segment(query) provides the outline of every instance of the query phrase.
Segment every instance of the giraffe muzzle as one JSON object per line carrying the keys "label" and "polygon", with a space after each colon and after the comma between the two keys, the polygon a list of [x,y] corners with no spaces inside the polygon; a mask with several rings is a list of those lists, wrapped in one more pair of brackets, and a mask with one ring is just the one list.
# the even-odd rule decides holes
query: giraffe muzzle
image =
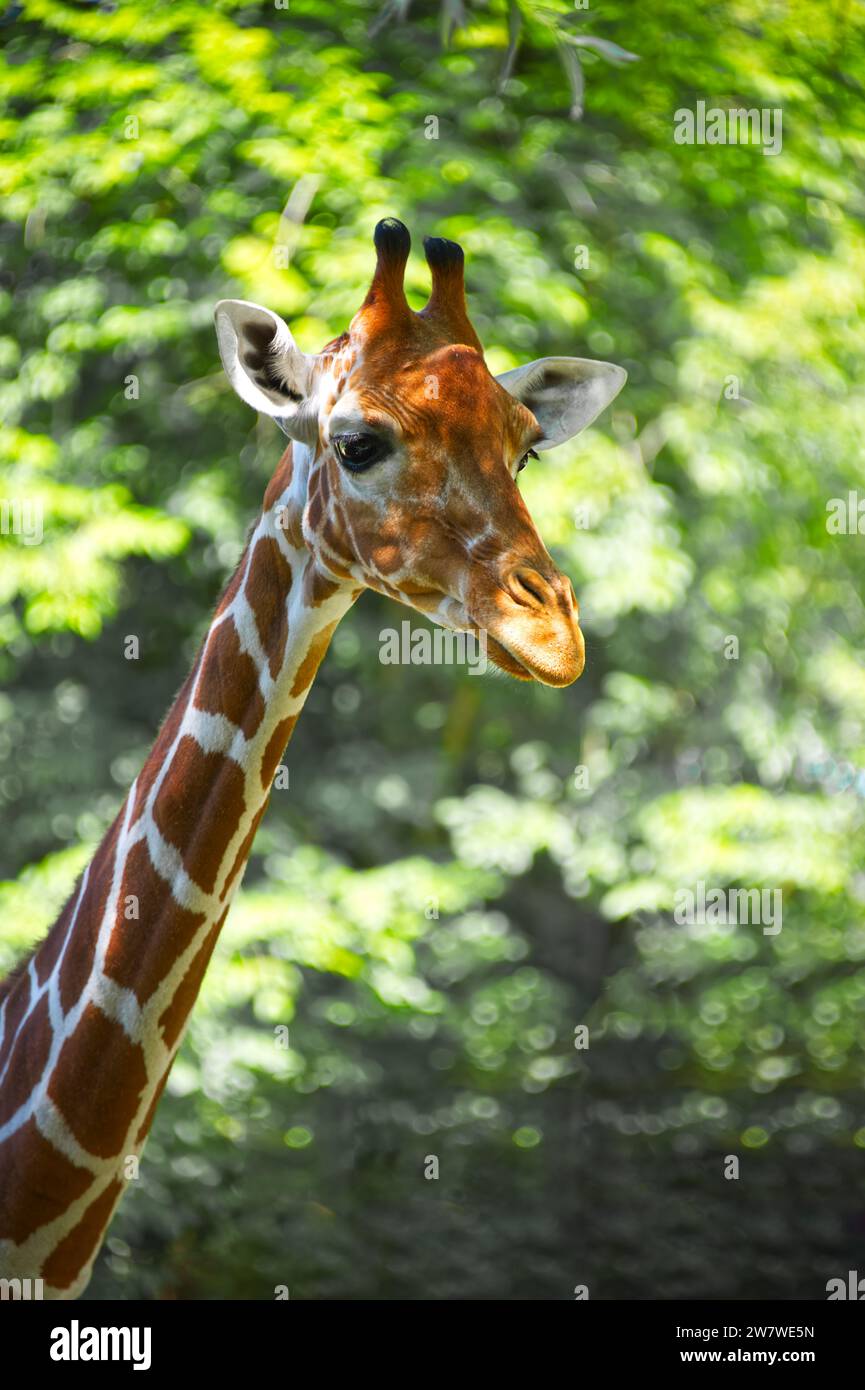
{"label": "giraffe muzzle", "polygon": [[517,565],[503,575],[494,593],[472,605],[472,620],[486,632],[489,656],[499,667],[517,678],[532,679],[554,687],[568,686],[582,674],[585,661],[584,639],[579,623],[579,609],[570,580],[552,568],[545,574],[531,565]]}

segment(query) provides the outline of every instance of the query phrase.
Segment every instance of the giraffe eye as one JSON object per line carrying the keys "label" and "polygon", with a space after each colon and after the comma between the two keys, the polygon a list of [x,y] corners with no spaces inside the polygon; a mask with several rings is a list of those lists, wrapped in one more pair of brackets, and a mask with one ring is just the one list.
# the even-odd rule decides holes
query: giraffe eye
{"label": "giraffe eye", "polygon": [[526,466],[529,459],[538,459],[538,454],[533,449],[529,449],[520,461],[517,467],[517,473],[521,472]]}
{"label": "giraffe eye", "polygon": [[386,447],[382,440],[373,434],[361,432],[352,432],[335,436],[333,442],[335,453],[340,462],[351,472],[361,472],[380,460],[386,452]]}

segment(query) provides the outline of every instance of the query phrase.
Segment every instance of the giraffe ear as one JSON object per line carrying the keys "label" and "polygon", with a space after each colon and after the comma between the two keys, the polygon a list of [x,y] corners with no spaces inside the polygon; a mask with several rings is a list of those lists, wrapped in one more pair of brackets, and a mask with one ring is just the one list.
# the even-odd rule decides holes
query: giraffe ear
{"label": "giraffe ear", "polygon": [[538,360],[499,375],[497,380],[507,391],[521,401],[535,416],[543,432],[543,438],[533,446],[539,450],[551,448],[580,433],[610,404],[625,384],[627,373],[623,368],[606,362],[564,357],[552,357]]}
{"label": "giraffe ear", "polygon": [[256,410],[271,416],[289,437],[305,443],[314,443],[318,436],[317,410],[310,398],[312,373],[310,359],[298,349],[287,326],[279,316],[264,307],[242,300],[222,300],[215,307],[215,320],[219,349],[225,372],[238,395]]}

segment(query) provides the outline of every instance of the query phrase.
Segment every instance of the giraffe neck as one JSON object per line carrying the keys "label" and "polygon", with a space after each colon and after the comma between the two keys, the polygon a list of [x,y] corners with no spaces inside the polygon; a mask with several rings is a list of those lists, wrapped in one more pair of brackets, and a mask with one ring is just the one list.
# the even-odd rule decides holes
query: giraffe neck
{"label": "giraffe neck", "polygon": [[210,957],[246,863],[279,761],[334,629],[359,590],[324,574],[305,545],[300,530],[309,457],[295,446],[282,460],[237,571],[222,597],[198,658],[119,814],[54,927],[0,1004],[0,1277],[42,1278],[48,1296],[72,1297],[85,1286],[105,1229],[136,1164]]}

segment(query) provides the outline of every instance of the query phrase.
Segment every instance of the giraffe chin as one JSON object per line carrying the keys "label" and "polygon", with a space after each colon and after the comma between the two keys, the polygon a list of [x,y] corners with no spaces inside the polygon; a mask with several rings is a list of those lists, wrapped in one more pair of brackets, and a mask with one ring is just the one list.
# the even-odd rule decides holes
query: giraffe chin
{"label": "giraffe chin", "polygon": [[486,644],[487,656],[495,665],[506,673],[518,679],[529,681],[535,679],[533,673],[516,658],[508,649],[487,633],[486,638]]}
{"label": "giraffe chin", "polygon": [[507,674],[524,681],[536,681],[542,684],[558,688],[572,684],[582,673],[584,665],[583,647],[580,642],[578,659],[569,667],[559,670],[540,663],[536,665],[522,659],[496,639],[486,630],[486,654],[493,663]]}

